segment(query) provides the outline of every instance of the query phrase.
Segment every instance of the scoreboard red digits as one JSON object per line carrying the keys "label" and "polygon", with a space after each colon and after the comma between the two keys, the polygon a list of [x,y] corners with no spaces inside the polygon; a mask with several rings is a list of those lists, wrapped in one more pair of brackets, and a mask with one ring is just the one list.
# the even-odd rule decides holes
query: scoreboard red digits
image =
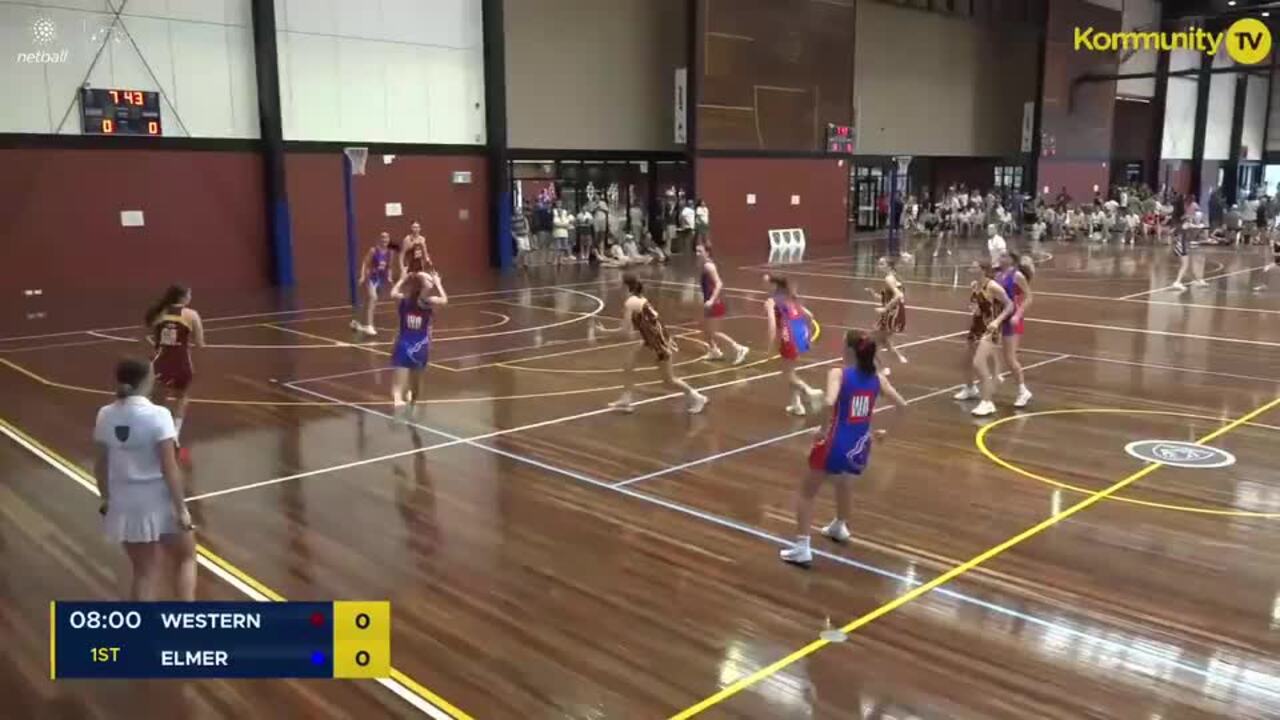
{"label": "scoreboard red digits", "polygon": [[84,134],[162,136],[163,132],[159,93],[152,91],[135,90],[82,88],[80,96],[81,104],[82,126]]}
{"label": "scoreboard red digits", "polygon": [[853,155],[855,153],[856,135],[855,129],[851,126],[828,124],[827,128],[826,147],[828,152]]}

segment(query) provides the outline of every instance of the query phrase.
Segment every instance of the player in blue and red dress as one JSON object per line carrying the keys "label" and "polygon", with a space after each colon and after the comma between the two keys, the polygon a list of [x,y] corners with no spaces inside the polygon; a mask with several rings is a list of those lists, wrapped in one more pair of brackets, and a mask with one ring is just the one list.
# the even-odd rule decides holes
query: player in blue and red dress
{"label": "player in blue and red dress", "polygon": [[1033,294],[1029,285],[1034,272],[1029,264],[1024,264],[1019,254],[1005,250],[999,257],[998,281],[1013,305],[1013,312],[1002,325],[1002,352],[1006,367],[1017,382],[1018,393],[1014,403],[1014,408],[1023,408],[1029,403],[1033,395],[1026,385],[1023,369],[1018,356],[1022,336],[1024,332],[1024,315],[1033,303]]}
{"label": "player in blue and red dress", "polygon": [[391,247],[390,233],[382,232],[376,245],[368,251],[362,263],[358,282],[359,292],[357,315],[351,322],[351,329],[369,336],[376,336],[377,332],[373,324],[373,319],[379,291],[383,287],[390,288],[391,284],[392,261],[395,254]]}
{"label": "player in blue and red dress", "polygon": [[851,511],[851,491],[847,476],[862,474],[868,463],[873,437],[883,435],[883,430],[873,433],[871,421],[878,397],[883,393],[904,410],[907,404],[887,378],[876,372],[877,343],[863,331],[853,330],[846,335],[845,367],[830,369],[824,399],[833,409],[829,423],[821,431],[809,455],[809,472],[801,487],[797,507],[795,544],[779,552],[781,560],[808,567],[812,560],[809,534],[812,521],[814,500],[824,482],[830,480],[835,482],[837,517],[821,531],[835,542],[845,542],[851,537],[846,523]]}
{"label": "player in blue and red dress", "polygon": [[708,353],[703,359],[713,361],[722,360],[725,355],[718,341],[724,341],[731,349],[732,365],[740,365],[747,358],[748,348],[744,345],[738,344],[735,340],[722,331],[722,320],[728,312],[723,297],[724,286],[715,263],[711,257],[710,241],[697,246],[696,252],[701,267],[700,280],[704,307],[703,318],[703,334],[708,346]]}
{"label": "player in blue and red dress", "polygon": [[[173,414],[176,432],[180,435],[189,401],[189,389],[194,379],[194,366],[191,353],[192,348],[204,346],[204,334],[200,315],[189,306],[191,299],[191,289],[181,285],[172,285],[148,311],[145,317],[146,341],[153,349],[152,365],[155,378],[154,393],[157,401],[163,402],[166,394],[174,400]],[[180,459],[186,462],[188,458],[186,448],[181,448],[179,452]]]}
{"label": "player in blue and red dress", "polygon": [[394,344],[391,363],[393,368],[392,400],[397,410],[414,404],[421,399],[423,374],[429,360],[429,350],[433,317],[436,308],[447,304],[448,299],[438,273],[411,273],[401,278],[391,292],[391,297],[398,302],[399,330]]}
{"label": "player in blue and red dress", "polygon": [[785,410],[792,415],[803,416],[807,414],[804,402],[806,399],[814,412],[818,411],[821,403],[822,393],[808,385],[798,376],[796,364],[799,357],[808,351],[813,332],[814,323],[812,314],[803,304],[785,277],[770,274],[766,274],[763,279],[773,292],[765,302],[765,312],[768,324],[769,345],[778,347],[783,375],[792,389],[792,400]]}

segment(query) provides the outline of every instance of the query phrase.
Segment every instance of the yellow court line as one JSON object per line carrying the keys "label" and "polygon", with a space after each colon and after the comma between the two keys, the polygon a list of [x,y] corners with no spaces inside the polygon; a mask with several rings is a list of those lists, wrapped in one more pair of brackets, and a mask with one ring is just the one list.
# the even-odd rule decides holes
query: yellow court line
{"label": "yellow court line", "polygon": [[[77,482],[95,495],[99,494],[96,482],[86,470],[35,438],[1,416],[0,426],[19,437],[58,463],[75,477]],[[275,602],[285,602],[286,598],[251,576],[202,544],[197,544],[196,548],[199,555],[248,586]],[[456,720],[473,720],[470,716],[393,667],[390,672],[392,677],[412,692],[447,713]],[[51,651],[54,646],[52,635],[54,605],[51,601]],[[51,658],[51,677],[55,669]]]}
{"label": "yellow court line", "polygon": [[[1011,421],[1041,416],[1084,414],[1156,415],[1217,421],[1222,419],[1196,414],[1149,410],[1132,410],[1108,408],[1086,408],[1043,411],[1023,413],[1002,418],[983,426],[975,437],[975,443],[982,454],[998,465],[1017,474],[1052,486],[1090,496],[1095,491],[1040,475],[1005,460],[988,447],[986,437],[989,432]],[[1108,498],[1108,500],[1161,509],[1210,515],[1269,519],[1280,518],[1280,512],[1270,512],[1239,510],[1229,510],[1200,506],[1163,503],[1116,495]],[[1247,426],[1275,430],[1275,426],[1249,422]]]}
{"label": "yellow court line", "polygon": [[[943,574],[886,603],[839,628],[842,633],[849,634],[883,616],[951,581],[1062,521],[1086,509],[1163,467],[1162,463],[1151,463],[1105,489],[1095,493],[1075,504],[974,557]],[[784,657],[740,679],[701,701],[672,716],[669,720],[685,720],[703,712],[828,645],[830,641],[820,638]],[[1205,444],[1229,432],[1280,405],[1280,396],[1198,440],[1195,444]]]}
{"label": "yellow court line", "polygon": [[[542,399],[553,397],[564,397],[622,390],[624,385],[614,385],[501,396],[487,396],[431,399],[420,401],[418,405],[449,405],[469,403]],[[207,405],[225,405],[255,407],[328,407],[343,406],[343,402],[292,400],[240,400],[209,398],[190,398],[189,402]],[[114,397],[114,392],[50,380],[5,358],[0,357],[0,365],[7,367],[46,387],[107,397]],[[739,366],[731,366],[700,373],[683,376],[684,381],[749,369],[778,359],[780,355],[773,355]],[[377,401],[367,400],[355,403],[370,407],[386,407],[395,404],[390,400]],[[652,380],[636,383],[636,387],[662,384],[664,380]]]}
{"label": "yellow court line", "polygon": [[50,601],[50,680],[56,680],[56,601]]}

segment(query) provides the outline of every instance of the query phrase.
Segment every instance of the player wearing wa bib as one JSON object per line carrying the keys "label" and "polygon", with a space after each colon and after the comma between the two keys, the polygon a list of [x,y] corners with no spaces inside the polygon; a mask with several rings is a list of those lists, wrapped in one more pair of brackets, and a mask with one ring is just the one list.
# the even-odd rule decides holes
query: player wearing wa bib
{"label": "player wearing wa bib", "polygon": [[715,263],[711,256],[711,244],[707,242],[697,245],[696,251],[701,267],[700,280],[703,302],[702,331],[709,350],[703,359],[711,361],[722,360],[725,356],[722,343],[727,345],[730,350],[731,362],[735,365],[740,365],[747,358],[748,348],[738,343],[722,330],[723,318],[728,313],[723,298],[724,286]]}
{"label": "player wearing wa bib", "polygon": [[429,305],[423,306],[422,300],[414,298],[404,298],[399,301],[399,329],[392,357],[393,367],[415,370],[422,370],[429,360],[430,333],[433,316],[433,308]]}
{"label": "player wearing wa bib", "polygon": [[390,294],[398,303],[399,325],[391,360],[393,371],[392,399],[397,410],[408,404],[415,404],[421,399],[424,371],[428,363],[431,332],[435,308],[449,302],[439,274],[412,273],[402,277]]}
{"label": "player wearing wa bib", "polygon": [[788,360],[794,360],[809,350],[810,325],[808,316],[804,313],[799,304],[783,293],[775,293],[772,298],[774,302],[774,317],[778,335],[780,356]]}
{"label": "player wearing wa bib", "polygon": [[185,393],[192,381],[194,375],[190,349],[192,329],[190,324],[183,314],[183,306],[176,305],[167,307],[162,315],[153,324],[151,338],[156,350],[152,360],[152,364],[157,382],[161,385],[176,392]]}
{"label": "player wearing wa bib", "polygon": [[839,393],[827,431],[812,448],[809,461],[812,470],[825,472],[829,474],[861,474],[867,465],[871,443],[871,419],[880,390],[880,377],[875,374],[864,374],[856,367],[847,367],[843,371]]}

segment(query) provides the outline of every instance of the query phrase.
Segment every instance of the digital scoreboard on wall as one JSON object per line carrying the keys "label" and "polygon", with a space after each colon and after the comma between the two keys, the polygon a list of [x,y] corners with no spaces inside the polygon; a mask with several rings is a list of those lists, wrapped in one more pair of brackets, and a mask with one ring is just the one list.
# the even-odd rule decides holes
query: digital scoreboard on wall
{"label": "digital scoreboard on wall", "polygon": [[159,93],[153,91],[115,89],[81,88],[81,109],[83,132],[87,134],[161,136],[163,130],[161,118]]}
{"label": "digital scoreboard on wall", "polygon": [[827,151],[833,153],[839,153],[853,155],[855,151],[855,131],[852,126],[828,124],[826,141]]}
{"label": "digital scoreboard on wall", "polygon": [[384,602],[209,602],[193,603],[57,602],[50,604],[51,679],[239,678],[387,678],[390,674],[390,603]]}

